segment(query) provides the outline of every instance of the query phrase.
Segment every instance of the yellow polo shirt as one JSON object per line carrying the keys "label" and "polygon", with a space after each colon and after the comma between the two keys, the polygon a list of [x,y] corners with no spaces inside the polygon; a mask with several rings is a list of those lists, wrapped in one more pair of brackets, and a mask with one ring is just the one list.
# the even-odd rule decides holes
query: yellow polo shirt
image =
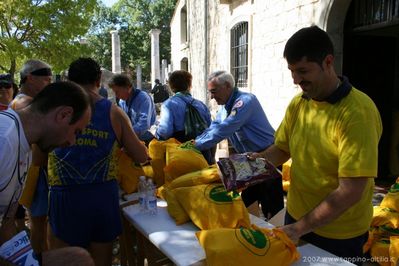
{"label": "yellow polo shirt", "polygon": [[348,95],[334,104],[305,99],[298,95],[291,101],[284,118],[276,133],[275,144],[281,149],[291,154],[292,161],[291,172],[291,182],[288,193],[287,210],[294,219],[298,220],[313,209],[330,193],[338,187],[339,178],[370,177],[361,200],[332,222],[315,230],[315,233],[324,237],[338,239],[343,239],[355,237],[365,233],[369,228],[373,213],[372,202],[374,179],[377,175],[378,163],[378,144],[382,131],[382,125],[379,113],[373,101],[364,93],[352,87]]}

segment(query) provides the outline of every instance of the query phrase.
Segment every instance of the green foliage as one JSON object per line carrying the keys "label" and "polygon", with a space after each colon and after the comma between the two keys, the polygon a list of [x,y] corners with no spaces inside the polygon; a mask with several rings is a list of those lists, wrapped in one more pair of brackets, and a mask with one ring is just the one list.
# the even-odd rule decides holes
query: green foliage
{"label": "green foliage", "polygon": [[56,73],[66,68],[72,60],[88,52],[88,48],[79,43],[80,38],[86,34],[89,27],[93,12],[97,4],[96,0],[0,0],[0,71],[14,74],[24,61],[29,58],[38,58],[50,63]]}
{"label": "green foliage", "polygon": [[104,68],[111,69],[111,39],[110,30],[115,29],[119,30],[121,49],[121,64],[123,69],[128,72],[134,69],[136,65],[141,65],[144,80],[149,80],[150,76],[151,58],[151,39],[149,34],[149,30],[157,28],[161,30],[160,39],[160,59],[167,59],[170,63],[170,22],[174,11],[176,0],[120,0],[112,8],[100,7],[96,13],[92,28],[89,35],[89,45],[93,57],[99,61]]}

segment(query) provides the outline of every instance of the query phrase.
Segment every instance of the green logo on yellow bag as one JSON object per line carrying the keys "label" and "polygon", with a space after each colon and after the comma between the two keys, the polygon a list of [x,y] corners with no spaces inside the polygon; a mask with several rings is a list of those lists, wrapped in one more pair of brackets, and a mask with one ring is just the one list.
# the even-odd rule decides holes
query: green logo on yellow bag
{"label": "green logo on yellow bag", "polygon": [[399,183],[394,183],[396,184],[393,184],[389,190],[390,193],[395,193],[399,192]]}
{"label": "green logo on yellow bag", "polygon": [[238,241],[248,250],[252,253],[259,256],[265,256],[268,251],[270,247],[270,241],[264,233],[258,230],[244,228],[244,227],[239,228],[241,229],[236,229],[235,232]]}
{"label": "green logo on yellow bag", "polygon": [[206,195],[210,196],[208,198],[212,201],[221,203],[232,202],[232,198],[225,189],[223,185],[216,185],[216,187],[214,184],[210,185],[205,189],[205,195]]}

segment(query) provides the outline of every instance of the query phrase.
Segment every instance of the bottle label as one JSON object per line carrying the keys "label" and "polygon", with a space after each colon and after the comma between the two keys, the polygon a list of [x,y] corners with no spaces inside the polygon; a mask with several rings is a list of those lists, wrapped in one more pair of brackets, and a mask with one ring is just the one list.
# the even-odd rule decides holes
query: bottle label
{"label": "bottle label", "polygon": [[139,196],[141,197],[139,197],[139,202],[140,206],[144,206],[145,205],[145,201],[144,197]]}
{"label": "bottle label", "polygon": [[157,203],[156,205],[157,201],[156,199],[152,199],[154,200],[149,200],[148,203],[150,209],[156,209],[157,207]]}

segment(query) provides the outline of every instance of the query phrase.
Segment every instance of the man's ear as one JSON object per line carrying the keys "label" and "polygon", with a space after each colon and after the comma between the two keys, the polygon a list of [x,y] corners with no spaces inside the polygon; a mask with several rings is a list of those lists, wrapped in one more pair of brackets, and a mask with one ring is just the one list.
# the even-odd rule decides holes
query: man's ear
{"label": "man's ear", "polygon": [[58,109],[56,113],[56,118],[55,118],[57,123],[65,123],[69,124],[72,119],[73,113],[73,108],[69,106],[61,106],[56,109]]}
{"label": "man's ear", "polygon": [[96,80],[95,84],[96,88],[100,88],[101,84],[101,78],[97,80]]}
{"label": "man's ear", "polygon": [[330,54],[328,54],[325,58],[324,62],[325,61],[327,67],[334,67],[334,56]]}

